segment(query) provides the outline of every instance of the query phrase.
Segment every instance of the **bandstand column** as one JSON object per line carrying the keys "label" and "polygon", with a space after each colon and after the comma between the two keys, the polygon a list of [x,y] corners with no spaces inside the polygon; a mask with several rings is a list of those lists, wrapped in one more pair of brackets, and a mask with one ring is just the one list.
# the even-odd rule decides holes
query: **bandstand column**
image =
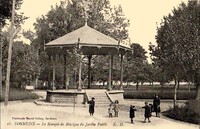
{"label": "bandstand column", "polygon": [[48,54],[48,62],[49,66],[48,71],[48,89],[52,88],[51,87],[51,56],[52,55]]}
{"label": "bandstand column", "polygon": [[112,65],[113,59],[113,55],[110,54],[109,57],[109,72],[108,85],[108,90],[112,90]]}
{"label": "bandstand column", "polygon": [[92,55],[88,55],[88,89],[92,88],[91,87],[91,61]]}
{"label": "bandstand column", "polygon": [[81,91],[82,90],[81,83],[82,79],[81,81],[82,69],[82,55],[80,53],[79,58],[79,73],[78,86],[78,91]]}
{"label": "bandstand column", "polygon": [[121,54],[120,67],[120,90],[123,90],[123,54]]}
{"label": "bandstand column", "polygon": [[111,90],[113,85],[113,79],[112,81],[113,75],[113,62],[114,56],[112,54],[111,59]]}
{"label": "bandstand column", "polygon": [[66,64],[67,60],[66,62],[67,58],[66,60],[66,54],[63,55],[64,61],[64,71],[63,75],[64,75],[63,81],[64,87],[65,85],[66,89],[68,89],[67,78],[66,66],[67,62]]}
{"label": "bandstand column", "polygon": [[56,69],[55,65],[56,59],[56,55],[53,55],[53,85],[52,90],[55,90],[55,81]]}

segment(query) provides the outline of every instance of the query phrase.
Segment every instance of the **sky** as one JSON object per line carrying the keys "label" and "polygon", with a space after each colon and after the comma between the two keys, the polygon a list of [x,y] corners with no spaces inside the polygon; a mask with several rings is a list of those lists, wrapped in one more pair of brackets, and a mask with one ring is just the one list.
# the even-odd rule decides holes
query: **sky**
{"label": "sky", "polygon": [[[110,0],[111,6],[116,6],[121,5],[124,13],[127,18],[130,19],[129,36],[131,38],[131,42],[134,43],[138,43],[149,53],[148,48],[149,42],[156,44],[156,40],[155,39],[157,24],[159,25],[163,16],[167,16],[171,12],[174,7],[177,8],[181,2],[183,2],[187,3],[188,0]],[[33,30],[34,28],[33,23],[37,20],[35,19],[42,16],[40,15],[44,15],[51,9],[51,5],[55,6],[57,3],[58,5],[60,0],[24,0],[20,10],[22,12],[24,12],[24,15],[29,17],[30,18],[25,21],[25,23],[22,27],[22,29],[28,30],[29,29]]]}

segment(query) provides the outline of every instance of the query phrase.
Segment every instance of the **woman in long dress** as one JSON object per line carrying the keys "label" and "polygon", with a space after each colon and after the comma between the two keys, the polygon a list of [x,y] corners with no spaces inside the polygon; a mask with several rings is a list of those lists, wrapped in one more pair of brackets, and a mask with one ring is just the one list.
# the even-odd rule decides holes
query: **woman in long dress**
{"label": "woman in long dress", "polygon": [[156,94],[154,97],[153,104],[155,114],[156,112],[156,117],[158,117],[160,112],[160,99],[158,95]]}

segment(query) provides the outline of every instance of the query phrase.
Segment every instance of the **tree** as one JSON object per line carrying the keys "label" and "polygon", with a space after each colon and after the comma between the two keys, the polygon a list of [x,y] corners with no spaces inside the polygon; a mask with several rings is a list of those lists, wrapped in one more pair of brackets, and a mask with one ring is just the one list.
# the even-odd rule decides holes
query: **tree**
{"label": "tree", "polygon": [[[0,31],[6,24],[6,20],[10,20],[11,19],[12,5],[12,0],[0,0]],[[28,18],[24,16],[23,13],[19,12],[21,13],[14,12],[16,13],[15,18],[15,23],[19,25],[18,23],[22,22],[26,19]],[[23,2],[23,0],[16,0],[15,9],[15,10],[19,10],[20,9]]]}
{"label": "tree", "polygon": [[[20,28],[20,23],[22,23],[28,17],[24,17],[23,14],[24,13],[16,14],[15,10],[19,10],[20,8],[21,3],[22,5],[22,0],[5,0],[7,1],[1,0],[0,3],[0,32],[5,25],[7,20],[11,19],[10,39],[8,53],[7,71],[6,78],[6,83],[5,100],[5,105],[7,105],[8,99],[9,90],[10,72],[10,68],[12,52],[12,48],[13,38],[16,33],[16,30],[14,30],[14,27],[18,28],[19,26]],[[2,88],[2,83],[1,86],[0,88]],[[0,63],[2,64],[2,62]],[[0,66],[2,67],[2,65]]]}
{"label": "tree", "polygon": [[145,63],[144,66],[145,66],[144,69],[145,74],[146,72],[146,77],[145,77],[147,82],[151,83],[152,87],[153,86],[153,82],[157,81],[156,80],[156,76],[155,73],[157,69],[156,68],[155,69],[153,65],[149,63]]}
{"label": "tree", "polygon": [[[3,27],[5,26],[6,22],[7,19],[11,19],[12,5],[12,0],[0,0],[0,34],[3,32],[1,32]],[[3,65],[2,60],[2,43],[0,49],[1,53],[0,68],[0,78],[2,79],[2,69]],[[15,18],[17,22],[16,22],[17,24],[20,20],[21,22],[25,17],[24,18],[22,14],[19,15],[18,14],[16,18]],[[21,4],[22,4],[22,0],[17,0],[16,3],[15,9],[19,9]],[[2,82],[3,80],[0,80],[0,94],[3,94],[1,93],[2,89]]]}
{"label": "tree", "polygon": [[189,1],[187,5],[185,3],[181,3],[179,7],[173,9],[172,14],[168,14],[170,15],[164,17],[162,22],[160,26],[157,30],[156,40],[157,42],[157,46],[150,45],[152,53],[151,54],[153,58],[153,62],[160,68],[166,72],[167,74],[172,76],[175,81],[175,87],[174,106],[176,103],[176,97],[177,87],[178,81],[180,81],[188,71],[193,71],[193,74],[197,75],[196,78],[197,79],[195,82],[197,86],[198,90],[197,94],[197,98],[199,98],[199,81],[199,77],[198,73],[199,69],[199,54],[200,54],[199,50],[200,44],[199,40],[200,34],[199,35],[200,26],[199,21],[200,7],[199,9],[200,4],[199,2],[195,0],[196,1]]}
{"label": "tree", "polygon": [[11,25],[10,34],[9,38],[10,37],[9,41],[8,54],[7,67],[6,71],[7,69],[6,74],[6,81],[5,96],[5,103],[3,104],[7,105],[8,104],[9,96],[10,79],[11,61],[12,53],[12,49],[14,34],[14,25],[15,9],[15,0],[13,0],[12,5],[12,12]]}
{"label": "tree", "polygon": [[[39,49],[39,58],[44,58],[42,59],[41,59],[43,66],[47,66],[46,60],[48,56],[43,56],[45,55],[44,48],[44,44],[48,42],[66,34],[78,28],[79,28],[85,24],[85,11],[87,11],[87,18],[88,16],[87,22],[88,26],[89,26],[99,31],[116,39],[117,40],[123,40],[128,38],[128,34],[129,20],[127,20],[123,14],[122,9],[123,8],[119,7],[111,8],[110,3],[108,0],[103,0],[105,1],[99,0],[88,0],[86,4],[88,4],[88,8],[86,10],[84,7],[85,2],[77,0],[72,0],[72,2],[71,3],[61,2],[60,5],[56,5],[56,6],[51,8],[51,9],[47,14],[45,17],[44,15],[40,18],[38,18],[35,24],[36,33],[36,37],[37,37],[32,43],[33,47],[34,45],[36,49]],[[72,51],[74,52],[70,52],[66,55],[69,56],[70,61],[67,63],[69,66],[67,71],[74,71],[74,69],[78,66],[76,65],[71,65],[77,63],[77,59],[74,54],[73,54],[76,50]],[[70,58],[76,59],[75,60],[71,60]],[[94,62],[97,63],[101,63],[99,62]],[[46,71],[41,71],[44,72]]]}
{"label": "tree", "polygon": [[[38,56],[35,50],[33,47],[21,41],[15,41],[13,44],[13,49],[12,56],[11,61],[12,59],[11,66],[11,70],[10,85],[13,87],[21,87],[22,85],[29,84],[39,73],[40,68],[39,65],[39,61],[37,60],[37,56]],[[6,31],[2,33],[2,39],[3,53],[2,51],[3,59],[3,69],[5,69],[5,71],[7,66],[6,64],[8,53],[8,43],[9,45],[8,31],[7,33]],[[4,70],[3,73],[3,77],[5,78],[6,74]],[[3,79],[4,82],[6,80],[4,79]]]}
{"label": "tree", "polygon": [[[93,61],[92,73],[93,77],[94,80],[99,82],[103,82],[103,86],[105,83],[106,82],[108,82],[109,66],[109,62],[108,64],[109,57],[107,56],[101,56],[97,55],[99,56],[94,56]],[[112,77],[112,81],[116,81],[116,82],[120,80],[120,72],[119,65],[120,67],[119,56],[117,55],[116,54],[113,58],[113,62]]]}
{"label": "tree", "polygon": [[92,72],[93,80],[101,82],[103,82],[103,86],[108,80],[108,76],[107,76],[109,72],[108,71],[109,64],[107,63],[109,62],[105,61],[109,59],[105,56],[97,56],[93,58],[93,64],[94,64],[92,68]]}
{"label": "tree", "polygon": [[147,62],[146,52],[144,48],[140,45],[135,43],[132,44],[133,53],[130,52],[126,54],[125,59],[124,68],[125,66],[125,72],[123,73],[127,73],[125,75],[125,81],[130,82],[136,82],[136,88],[138,91],[139,82],[143,82],[142,83],[146,81],[147,80],[146,76],[145,66]]}

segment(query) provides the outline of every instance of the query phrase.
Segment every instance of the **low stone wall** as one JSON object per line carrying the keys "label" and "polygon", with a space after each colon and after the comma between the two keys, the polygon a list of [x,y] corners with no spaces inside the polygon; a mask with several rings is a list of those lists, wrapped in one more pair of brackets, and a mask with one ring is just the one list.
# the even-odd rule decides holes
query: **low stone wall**
{"label": "low stone wall", "polygon": [[46,101],[52,103],[72,103],[72,105],[75,101],[75,104],[84,104],[85,102],[85,92],[79,91],[72,91],[74,90],[70,91],[71,90],[67,91],[58,91],[60,90],[52,91],[48,90],[47,92]]}
{"label": "low stone wall", "polygon": [[124,101],[124,95],[123,97],[124,91],[122,90],[114,90],[112,91],[107,91],[109,95],[112,99],[112,101],[118,100],[119,102],[119,103]]}
{"label": "low stone wall", "polygon": [[[52,90],[47,90],[47,92],[46,101],[52,103],[59,103],[74,104],[72,103],[79,104],[85,104],[88,100],[87,101],[87,96],[85,91],[69,90],[58,90],[50,91]],[[107,95],[110,100],[114,102],[116,100],[118,100],[120,104],[122,101],[123,103],[124,97],[123,98],[124,91],[122,90],[114,90],[110,91],[107,91]]]}

